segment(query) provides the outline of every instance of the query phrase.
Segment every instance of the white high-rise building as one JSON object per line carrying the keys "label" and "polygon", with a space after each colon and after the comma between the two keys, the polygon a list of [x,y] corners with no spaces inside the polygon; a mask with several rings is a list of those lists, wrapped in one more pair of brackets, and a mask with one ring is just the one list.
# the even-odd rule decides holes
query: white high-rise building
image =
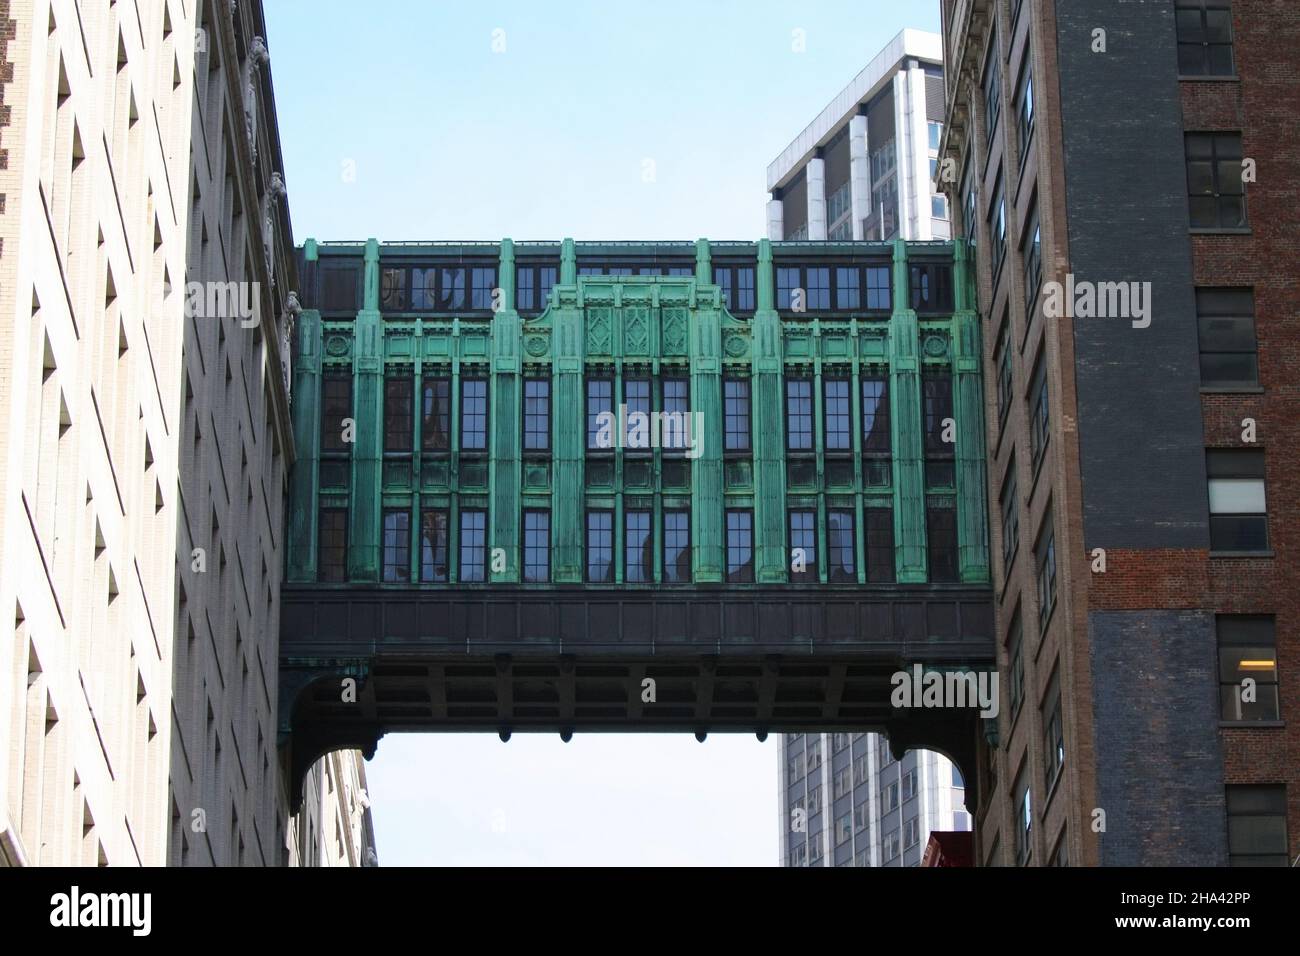
{"label": "white high-rise building", "polygon": [[944,89],[941,38],[936,34],[909,29],[900,32],[768,166],[768,236],[770,240],[948,239],[950,231],[946,198],[931,187],[944,115]]}
{"label": "white high-rise building", "polygon": [[[913,240],[948,239],[951,235],[946,198],[931,189],[944,117],[942,41],[938,35],[910,29],[900,32],[768,166],[768,235],[773,241]],[[970,819],[964,805],[964,783],[952,762],[930,751],[910,751],[895,761],[882,735],[846,734],[784,735],[779,754],[780,858],[782,865],[918,866],[931,831],[970,830]]]}
{"label": "white high-rise building", "polygon": [[0,60],[9,67],[0,118],[0,514],[0,865],[276,865],[292,862],[365,862],[372,843],[359,753],[334,754],[318,763],[303,808],[327,828],[317,849],[299,845],[278,752],[277,694],[279,602],[286,475],[295,455],[289,411],[289,341],[297,283],[261,3],[212,0],[14,0],[0,5]]}

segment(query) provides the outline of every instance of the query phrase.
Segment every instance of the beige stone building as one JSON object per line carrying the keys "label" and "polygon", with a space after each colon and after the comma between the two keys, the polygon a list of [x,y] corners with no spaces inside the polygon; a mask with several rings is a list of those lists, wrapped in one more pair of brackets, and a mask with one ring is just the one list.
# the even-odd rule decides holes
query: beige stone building
{"label": "beige stone building", "polygon": [[313,767],[300,818],[292,820],[277,748],[277,655],[286,473],[293,461],[288,365],[296,279],[261,3],[163,0],[0,0],[3,106],[0,115],[0,421],[0,862],[31,865],[197,865],[362,864],[375,860],[360,754],[332,754]]}

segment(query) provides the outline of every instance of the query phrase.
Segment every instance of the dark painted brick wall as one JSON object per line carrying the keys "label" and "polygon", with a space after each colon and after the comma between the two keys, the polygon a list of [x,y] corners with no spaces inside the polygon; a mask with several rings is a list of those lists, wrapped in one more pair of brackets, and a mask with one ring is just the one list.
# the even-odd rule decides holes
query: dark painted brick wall
{"label": "dark painted brick wall", "polygon": [[1201,611],[1114,611],[1089,614],[1090,650],[1094,692],[1095,746],[1100,807],[1106,811],[1106,832],[1100,835],[1101,864],[1125,866],[1180,865],[1226,865],[1227,858],[1223,757],[1218,729],[1215,615]]}
{"label": "dark painted brick wall", "polygon": [[[1076,279],[1096,282],[1151,281],[1154,305],[1151,327],[1135,330],[1128,319],[1078,318],[1074,325],[1086,548],[1207,548],[1207,502],[1201,430],[1197,337],[1188,220],[1180,91],[1177,76],[1173,5],[1169,0],[1072,0],[1056,5],[1070,256]],[[1105,29],[1107,53],[1092,53],[1093,30]]]}

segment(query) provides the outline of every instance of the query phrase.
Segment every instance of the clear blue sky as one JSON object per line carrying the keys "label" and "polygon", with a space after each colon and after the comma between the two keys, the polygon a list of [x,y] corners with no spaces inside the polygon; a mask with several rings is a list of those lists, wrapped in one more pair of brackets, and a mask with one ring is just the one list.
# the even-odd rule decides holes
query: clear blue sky
{"label": "clear blue sky", "polygon": [[[765,234],[765,167],[902,27],[939,31],[939,0],[662,0],[658,2],[444,2],[421,0],[265,0],[285,171],[296,239],[466,240],[531,239],[757,239]],[[516,737],[505,746],[493,735],[389,735],[368,767],[380,859],[385,864],[662,864],[773,865],[777,858],[777,737],[761,745],[751,736],[628,736]],[[802,31],[805,51],[794,51],[795,30]]]}

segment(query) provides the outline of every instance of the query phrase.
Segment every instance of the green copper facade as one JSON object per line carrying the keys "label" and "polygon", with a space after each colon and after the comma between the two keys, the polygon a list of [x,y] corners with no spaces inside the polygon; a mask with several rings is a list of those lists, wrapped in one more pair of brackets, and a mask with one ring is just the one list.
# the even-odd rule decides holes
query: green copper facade
{"label": "green copper facade", "polygon": [[[773,585],[792,581],[792,513],[813,514],[806,585],[989,583],[979,324],[962,249],[950,243],[643,243],[319,244],[309,239],[301,251],[307,307],[298,321],[292,410],[299,458],[292,477],[287,582],[481,588],[526,581],[527,523],[544,529],[548,553],[542,586],[585,584],[677,585],[665,567],[665,515],[689,514],[689,584]],[[646,383],[649,410],[666,410],[666,382],[686,382],[698,457],[669,449],[591,448],[591,381],[608,381],[614,409],[630,394],[627,383]],[[592,512],[610,515],[611,575],[591,584]],[[650,541],[643,553],[626,547],[628,514],[650,515]],[[529,447],[529,420],[536,428],[541,385],[546,384],[546,448]],[[481,512],[483,579],[461,567],[480,558],[468,536]]]}

